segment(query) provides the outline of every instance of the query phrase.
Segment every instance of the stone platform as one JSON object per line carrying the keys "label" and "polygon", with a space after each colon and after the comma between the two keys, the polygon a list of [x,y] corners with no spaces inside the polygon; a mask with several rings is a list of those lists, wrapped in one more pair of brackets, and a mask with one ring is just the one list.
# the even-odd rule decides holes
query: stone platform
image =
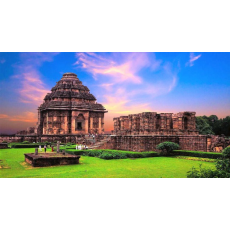
{"label": "stone platform", "polygon": [[79,164],[79,160],[80,156],[72,155],[68,155],[70,154],[65,155],[54,153],[50,153],[35,155],[34,153],[30,153],[28,154],[24,154],[25,156],[25,161],[30,164],[34,167],[41,167],[59,165],[64,165],[75,164]]}

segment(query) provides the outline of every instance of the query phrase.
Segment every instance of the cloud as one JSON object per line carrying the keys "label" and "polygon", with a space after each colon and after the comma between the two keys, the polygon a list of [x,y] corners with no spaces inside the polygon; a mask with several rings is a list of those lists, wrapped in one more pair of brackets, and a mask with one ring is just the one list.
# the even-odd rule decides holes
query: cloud
{"label": "cloud", "polygon": [[4,119],[10,117],[6,114],[0,114],[0,119]]}
{"label": "cloud", "polygon": [[93,74],[94,78],[97,80],[98,75],[105,76],[110,79],[114,82],[118,83],[125,82],[129,82],[133,83],[138,84],[142,83],[142,78],[136,73],[143,68],[150,65],[148,58],[147,53],[126,53],[125,59],[121,56],[123,60],[122,64],[117,61],[111,59],[113,58],[105,58],[101,55],[93,53],[77,53],[76,56],[79,59],[74,64],[80,66],[87,71]]}
{"label": "cloud", "polygon": [[21,80],[20,78],[21,83],[21,87],[19,90],[20,97],[20,101],[26,103],[34,103],[38,105],[42,103],[43,99],[45,96],[50,90],[47,88],[46,87],[44,83],[41,79],[39,72],[34,69],[32,69],[21,74]]}
{"label": "cloud", "polygon": [[36,113],[27,111],[28,112],[25,112],[21,115],[16,115],[10,116],[6,114],[0,114],[0,119],[5,119],[11,121],[15,121],[28,122],[32,123],[30,122],[36,123],[37,121],[37,115]]}
{"label": "cloud", "polygon": [[192,67],[193,66],[195,61],[199,59],[201,56],[201,54],[196,56],[195,55],[194,53],[190,53],[190,58],[188,62],[187,61],[186,66],[188,66]]}
{"label": "cloud", "polygon": [[[96,93],[98,101],[110,112],[105,116],[110,118],[106,122],[107,129],[112,126],[112,118],[115,116],[125,115],[147,111],[152,111],[153,103],[153,98],[171,92],[175,87],[177,83],[177,66],[175,71],[174,67],[170,63],[157,59],[154,53],[113,53],[109,54],[99,53],[77,53],[76,56],[77,60],[74,64],[76,68],[80,68],[92,74],[95,81],[94,93]],[[146,104],[146,96],[150,100]]]}
{"label": "cloud", "polygon": [[19,94],[19,100],[24,103],[32,103],[36,105],[37,105],[41,104],[45,96],[50,90],[45,84],[42,80],[42,76],[38,70],[39,67],[45,62],[50,62],[54,59],[52,58],[58,54],[58,53],[20,53],[21,63],[14,66],[16,72],[17,73],[10,78],[17,80],[18,82],[19,89],[17,90]]}

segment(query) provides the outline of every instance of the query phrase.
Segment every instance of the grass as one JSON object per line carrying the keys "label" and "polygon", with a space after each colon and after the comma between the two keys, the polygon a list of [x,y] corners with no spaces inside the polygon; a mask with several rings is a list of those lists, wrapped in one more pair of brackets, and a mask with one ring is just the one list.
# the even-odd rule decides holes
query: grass
{"label": "grass", "polygon": [[131,159],[105,160],[94,157],[81,156],[79,165],[70,165],[46,167],[34,168],[29,164],[24,161],[24,153],[29,153],[34,152],[34,148],[27,148],[25,149],[1,149],[0,152],[0,170],[0,178],[162,178],[182,178],[187,176],[187,173],[193,166],[198,168],[201,163],[205,167],[214,168],[214,162],[205,162],[169,157],[161,157],[145,158]]}

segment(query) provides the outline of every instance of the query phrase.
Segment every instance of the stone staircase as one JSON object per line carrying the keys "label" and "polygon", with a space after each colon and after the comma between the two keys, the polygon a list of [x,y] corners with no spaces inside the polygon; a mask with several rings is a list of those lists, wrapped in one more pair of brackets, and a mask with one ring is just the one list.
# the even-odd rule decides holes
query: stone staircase
{"label": "stone staircase", "polygon": [[100,149],[100,147],[101,147],[109,141],[111,140],[111,136],[108,136],[103,139],[99,141],[98,141],[92,145],[88,147],[90,148],[87,149]]}

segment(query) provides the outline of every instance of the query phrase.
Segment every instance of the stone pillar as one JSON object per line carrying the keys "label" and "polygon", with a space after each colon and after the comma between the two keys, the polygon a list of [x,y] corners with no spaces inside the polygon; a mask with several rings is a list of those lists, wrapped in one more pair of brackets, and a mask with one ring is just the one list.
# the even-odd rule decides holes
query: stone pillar
{"label": "stone pillar", "polygon": [[207,138],[207,147],[206,151],[208,152],[212,151],[211,150],[212,139],[211,136],[208,135],[206,138]]}
{"label": "stone pillar", "polygon": [[48,119],[48,112],[47,110],[47,114],[46,118],[47,122],[46,127],[46,134],[48,134],[48,128],[49,130],[48,124],[49,120]]}
{"label": "stone pillar", "polygon": [[164,113],[161,113],[160,116],[160,129],[166,129],[166,117]]}
{"label": "stone pillar", "polygon": [[103,117],[101,119],[101,124],[102,134],[104,131],[104,114],[102,115]]}
{"label": "stone pillar", "polygon": [[35,148],[35,155],[38,155],[38,148]]}
{"label": "stone pillar", "polygon": [[68,121],[67,114],[65,114],[64,120],[64,124],[62,124],[62,127],[64,131],[64,134],[68,134]]}
{"label": "stone pillar", "polygon": [[60,151],[60,141],[57,141],[57,153],[61,152]]}
{"label": "stone pillar", "polygon": [[85,121],[85,125],[84,129],[85,133],[87,133],[88,135],[89,129],[89,113],[85,114],[84,115]]}
{"label": "stone pillar", "polygon": [[101,134],[101,117],[99,117],[99,134]]}
{"label": "stone pillar", "polygon": [[93,128],[93,117],[90,117],[90,132]]}

